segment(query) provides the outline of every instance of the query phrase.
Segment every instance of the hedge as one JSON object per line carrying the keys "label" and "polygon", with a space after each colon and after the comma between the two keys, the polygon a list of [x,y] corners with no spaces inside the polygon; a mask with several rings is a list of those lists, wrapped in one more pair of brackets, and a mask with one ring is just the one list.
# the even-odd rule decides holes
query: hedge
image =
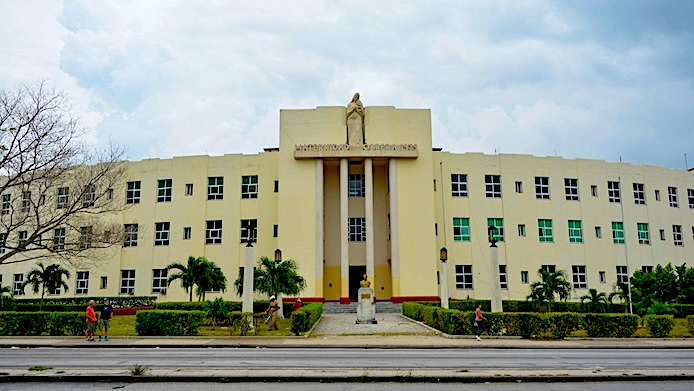
{"label": "hedge", "polygon": [[694,315],[694,304],[669,304],[673,307],[674,307],[677,312],[675,315],[676,318],[687,318],[691,315]]}
{"label": "hedge", "polygon": [[690,334],[694,335],[694,315],[690,315],[686,317],[687,323],[687,328]]}
{"label": "hedge", "polygon": [[186,336],[197,335],[199,328],[206,316],[205,311],[189,311],[167,310],[152,310],[148,311],[138,311],[136,315],[135,330],[139,336]]}
{"label": "hedge", "polygon": [[0,312],[0,335],[7,336],[39,336],[45,333],[52,336],[75,335],[83,335],[86,329],[86,324],[84,312]]}
{"label": "hedge", "polygon": [[[192,302],[162,302],[154,303],[153,310],[162,310],[205,311],[205,303],[210,301],[203,302],[201,301],[196,301]],[[266,311],[269,305],[268,301],[253,301],[253,313],[262,313]],[[227,301],[230,311],[237,312],[243,311],[242,310],[243,303],[239,301]],[[293,310],[293,302],[283,302],[283,312],[288,318]]]}
{"label": "hedge", "polygon": [[[43,311],[76,311],[76,308],[85,309],[91,299],[98,304],[103,302],[104,296],[94,297],[85,296],[83,297],[74,297],[56,298],[52,297],[44,298],[43,307]],[[143,307],[152,306],[158,298],[155,296],[129,296],[121,296],[109,297],[111,304],[115,308],[138,307]],[[38,311],[40,303],[40,299],[35,298],[29,299],[13,299],[3,298],[0,310],[9,311],[27,311],[31,312]]]}
{"label": "hedge", "polygon": [[[454,309],[462,311],[475,311],[477,304],[482,304],[482,310],[485,312],[491,312],[491,300],[450,300],[449,305],[450,309]],[[513,312],[537,312],[533,302],[522,300],[503,300],[502,305],[504,312],[508,313]],[[578,302],[567,302],[559,301],[552,304],[552,313],[557,312],[561,313],[566,312],[585,313],[582,303]],[[620,304],[608,303],[606,313],[624,313],[626,308],[624,304]],[[440,303],[430,303],[436,305]],[[694,314],[694,309],[692,313]]]}
{"label": "hedge", "polygon": [[307,332],[321,318],[323,310],[323,303],[307,303],[296,311],[291,313],[291,331],[296,335]]}
{"label": "hedge", "polygon": [[667,337],[674,327],[675,324],[673,315],[651,315],[653,314],[644,316],[644,320],[647,328],[652,337],[657,338],[662,338]]}
{"label": "hedge", "polygon": [[639,322],[639,316],[631,314],[585,314],[583,318],[584,329],[589,337],[611,337],[628,338],[635,332]]}

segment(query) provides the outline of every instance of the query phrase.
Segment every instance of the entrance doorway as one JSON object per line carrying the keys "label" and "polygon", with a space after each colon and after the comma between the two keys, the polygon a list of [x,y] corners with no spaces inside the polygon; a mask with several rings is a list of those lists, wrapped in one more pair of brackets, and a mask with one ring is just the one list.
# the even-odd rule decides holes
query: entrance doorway
{"label": "entrance doorway", "polygon": [[366,266],[349,266],[349,296],[351,301],[358,301],[358,291],[360,287],[360,282],[363,278],[363,275],[366,274]]}

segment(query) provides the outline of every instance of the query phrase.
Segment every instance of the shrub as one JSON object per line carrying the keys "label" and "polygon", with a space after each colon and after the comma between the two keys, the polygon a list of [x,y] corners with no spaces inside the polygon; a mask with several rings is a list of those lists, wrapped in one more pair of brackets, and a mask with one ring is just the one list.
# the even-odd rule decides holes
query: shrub
{"label": "shrub", "polygon": [[536,338],[546,331],[547,331],[550,326],[548,317],[546,314],[534,313],[515,313],[515,325],[516,323],[515,331],[524,339]]}
{"label": "shrub", "polygon": [[174,336],[197,335],[198,330],[206,316],[205,311],[188,311],[166,310],[152,310],[150,311],[137,311],[136,318],[135,329],[138,335],[147,336]]}
{"label": "shrub", "polygon": [[689,315],[694,315],[694,304],[671,304],[672,307],[676,310],[675,317],[678,318],[688,318]]}
{"label": "shrub", "polygon": [[657,315],[649,314],[644,317],[645,323],[648,330],[652,337],[659,338],[667,337],[674,327],[674,315]]}
{"label": "shrub", "polygon": [[[109,297],[114,308],[148,307],[153,306],[157,299],[157,296],[128,296],[121,296]],[[44,299],[44,312],[49,305],[60,306],[64,306],[69,309],[72,306],[76,306],[84,310],[91,299],[98,303],[102,302],[104,296],[94,297],[82,297],[71,297],[57,298],[53,297]],[[35,307],[37,310],[41,299],[14,299],[9,306],[15,306],[16,310],[21,311],[23,307],[29,310]]]}
{"label": "shrub", "polygon": [[2,312],[0,315],[0,335],[15,336],[38,336],[42,335],[46,332],[50,335],[58,336],[63,335],[78,335],[83,333],[86,327],[84,313],[80,312]]}
{"label": "shrub", "polygon": [[613,337],[626,338],[631,336],[636,330],[639,320],[638,315],[626,314],[585,314],[583,320],[584,329],[589,337]]}
{"label": "shrub", "polygon": [[690,334],[694,335],[694,315],[690,315],[686,317],[687,323],[687,327]]}
{"label": "shrub", "polygon": [[246,336],[251,330],[251,322],[249,321],[249,317],[253,318],[254,314],[246,312],[234,311],[235,312],[228,313],[228,317],[226,322],[232,326],[232,333],[235,332],[242,336]]}
{"label": "shrub", "polygon": [[575,313],[552,313],[547,315],[550,324],[549,331],[554,339],[564,339],[576,330],[578,330],[581,324],[582,316]]}
{"label": "shrub", "polygon": [[291,330],[296,336],[306,332],[319,320],[322,315],[323,307],[323,303],[308,303],[296,311],[291,313]]}
{"label": "shrub", "polygon": [[229,325],[229,318],[230,306],[227,301],[221,298],[216,298],[214,301],[205,301],[205,310],[207,313],[208,320],[209,318],[215,327],[220,325],[225,326]]}
{"label": "shrub", "polygon": [[675,315],[678,311],[670,305],[658,301],[654,301],[647,310],[647,314],[654,315]]}

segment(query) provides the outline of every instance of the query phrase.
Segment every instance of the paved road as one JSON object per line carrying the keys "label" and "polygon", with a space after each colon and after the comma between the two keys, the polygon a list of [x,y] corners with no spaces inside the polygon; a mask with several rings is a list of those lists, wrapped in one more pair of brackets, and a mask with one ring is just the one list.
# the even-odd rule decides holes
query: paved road
{"label": "paved road", "polygon": [[136,349],[122,348],[102,349],[37,348],[33,349],[3,349],[0,361],[0,368],[28,368],[40,365],[56,369],[67,368],[117,368],[126,369],[138,364],[153,368],[200,369],[365,369],[576,369],[680,369],[691,371],[694,367],[694,350],[687,349],[513,349],[392,349],[291,348],[245,349],[224,348],[196,349],[165,348],[161,349],[144,348]]}

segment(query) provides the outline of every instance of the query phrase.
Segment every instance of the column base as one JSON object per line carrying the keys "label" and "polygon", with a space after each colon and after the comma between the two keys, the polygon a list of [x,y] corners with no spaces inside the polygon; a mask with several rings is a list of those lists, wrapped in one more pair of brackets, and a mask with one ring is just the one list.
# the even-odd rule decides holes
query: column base
{"label": "column base", "polygon": [[341,303],[339,304],[349,304],[351,303],[351,299],[348,297],[341,297],[339,302]]}

